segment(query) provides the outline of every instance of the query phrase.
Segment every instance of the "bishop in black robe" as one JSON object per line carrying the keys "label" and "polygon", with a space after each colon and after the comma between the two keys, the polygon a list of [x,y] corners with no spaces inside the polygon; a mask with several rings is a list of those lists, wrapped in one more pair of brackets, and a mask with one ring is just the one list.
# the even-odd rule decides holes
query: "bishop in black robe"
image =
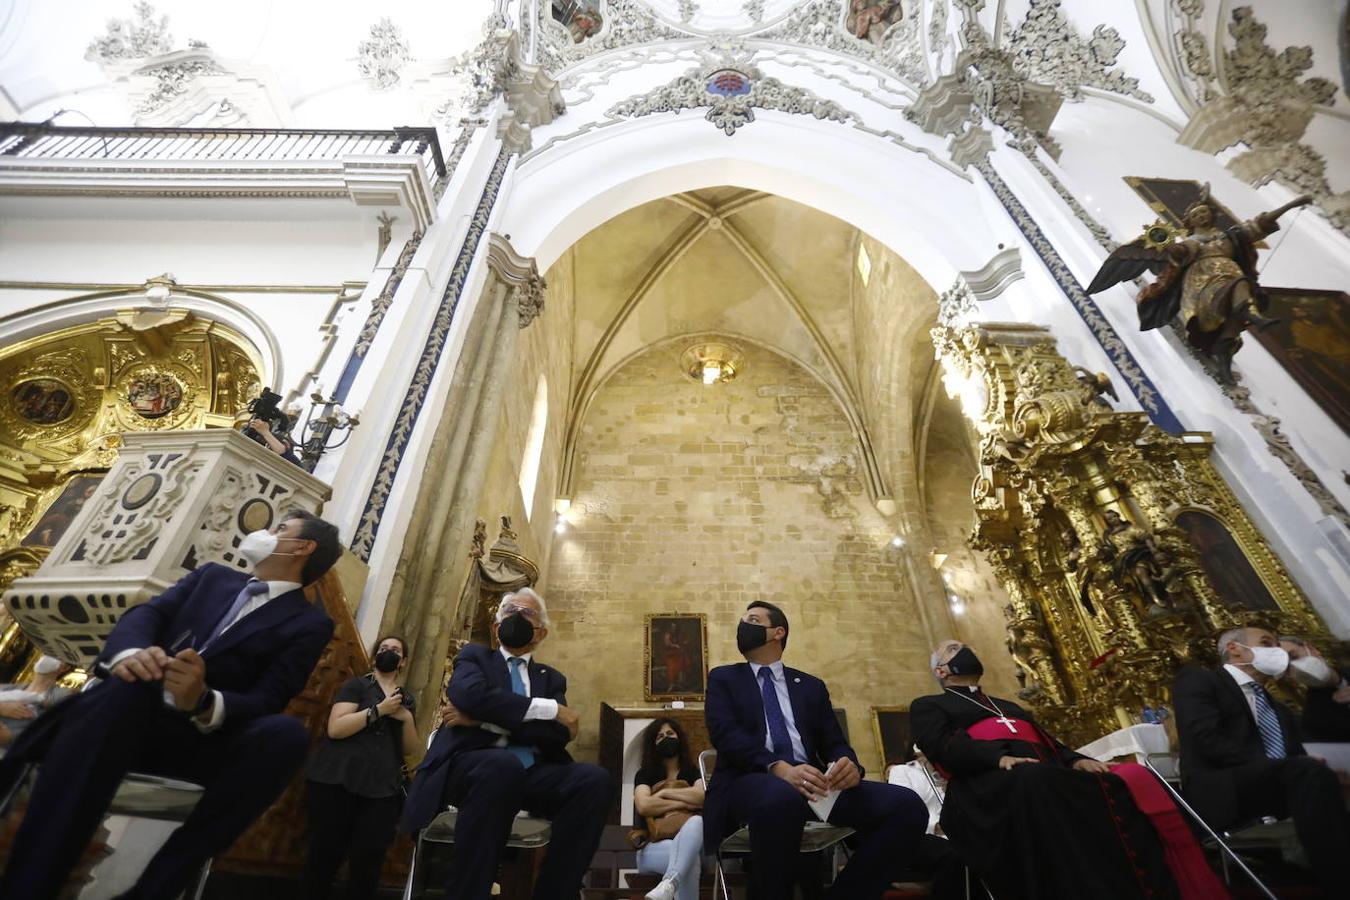
{"label": "bishop in black robe", "polygon": [[[1014,702],[985,695],[978,687],[979,663],[972,651],[953,640],[938,646],[936,673],[944,683],[944,693],[918,698],[910,705],[910,722],[917,745],[950,779],[940,825],[971,867],[1000,900],[1063,898],[1126,900],[1179,897],[1155,829],[1137,807],[1125,783],[1102,764],[1067,748],[1040,728],[1029,713]],[[1034,760],[1013,764],[1008,758]]]}

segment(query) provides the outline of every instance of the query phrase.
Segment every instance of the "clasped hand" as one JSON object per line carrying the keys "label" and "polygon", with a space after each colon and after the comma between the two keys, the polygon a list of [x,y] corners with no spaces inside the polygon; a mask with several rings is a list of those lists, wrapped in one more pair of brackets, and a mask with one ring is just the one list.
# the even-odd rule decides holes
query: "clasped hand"
{"label": "clasped hand", "polygon": [[847,757],[841,757],[832,764],[826,772],[821,773],[819,769],[810,764],[792,765],[783,761],[776,762],[770,769],[771,773],[784,780],[809,801],[815,800],[826,795],[831,790],[846,790],[857,785],[861,779],[861,772],[855,763]]}
{"label": "clasped hand", "polygon": [[186,648],[171,658],[161,647],[153,646],[138,651],[117,663],[112,669],[112,674],[125,682],[133,683],[137,681],[162,681],[165,689],[173,698],[175,707],[184,711],[190,711],[196,708],[206,690],[205,677],[205,662],[195,649]]}

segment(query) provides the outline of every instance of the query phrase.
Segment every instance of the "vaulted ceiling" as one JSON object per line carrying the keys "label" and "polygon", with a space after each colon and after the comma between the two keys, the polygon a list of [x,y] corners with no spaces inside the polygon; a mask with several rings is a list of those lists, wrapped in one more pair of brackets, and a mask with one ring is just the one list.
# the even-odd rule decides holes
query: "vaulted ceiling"
{"label": "vaulted ceiling", "polygon": [[[903,260],[844,221],[781,197],[733,187],[717,187],[670,196],[632,209],[597,227],[568,251],[575,301],[575,341],[570,430],[575,434],[596,391],[623,362],[649,346],[685,335],[692,345],[700,335],[717,334],[763,345],[799,361],[829,388],[858,433],[875,496],[885,495],[889,478],[872,459],[871,431],[879,425],[877,366],[882,366],[908,389],[914,353],[922,370],[932,365],[931,348],[916,345],[914,335],[925,331],[936,313],[936,294]],[[858,266],[859,244],[866,244],[873,290],[866,289]]]}

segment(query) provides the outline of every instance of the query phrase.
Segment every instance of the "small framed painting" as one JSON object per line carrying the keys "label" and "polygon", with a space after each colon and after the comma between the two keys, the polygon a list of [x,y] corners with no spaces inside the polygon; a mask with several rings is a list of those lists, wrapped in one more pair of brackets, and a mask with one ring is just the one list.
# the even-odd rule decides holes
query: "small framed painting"
{"label": "small framed painting", "polygon": [[702,701],[706,694],[707,671],[706,614],[647,614],[646,619],[644,658],[644,696],[647,701],[683,700]]}
{"label": "small framed painting", "polygon": [[873,706],[872,711],[872,721],[875,741],[884,767],[904,762],[911,758],[913,741],[907,706]]}

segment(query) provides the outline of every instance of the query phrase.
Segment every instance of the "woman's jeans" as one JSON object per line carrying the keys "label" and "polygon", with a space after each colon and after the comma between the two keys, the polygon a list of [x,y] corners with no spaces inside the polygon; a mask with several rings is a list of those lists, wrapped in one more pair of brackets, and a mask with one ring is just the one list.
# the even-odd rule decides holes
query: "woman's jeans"
{"label": "woman's jeans", "polygon": [[703,823],[701,815],[694,815],[684,824],[674,838],[648,844],[637,852],[637,864],[640,872],[652,874],[662,874],[663,878],[676,881],[676,900],[698,900],[703,838]]}

